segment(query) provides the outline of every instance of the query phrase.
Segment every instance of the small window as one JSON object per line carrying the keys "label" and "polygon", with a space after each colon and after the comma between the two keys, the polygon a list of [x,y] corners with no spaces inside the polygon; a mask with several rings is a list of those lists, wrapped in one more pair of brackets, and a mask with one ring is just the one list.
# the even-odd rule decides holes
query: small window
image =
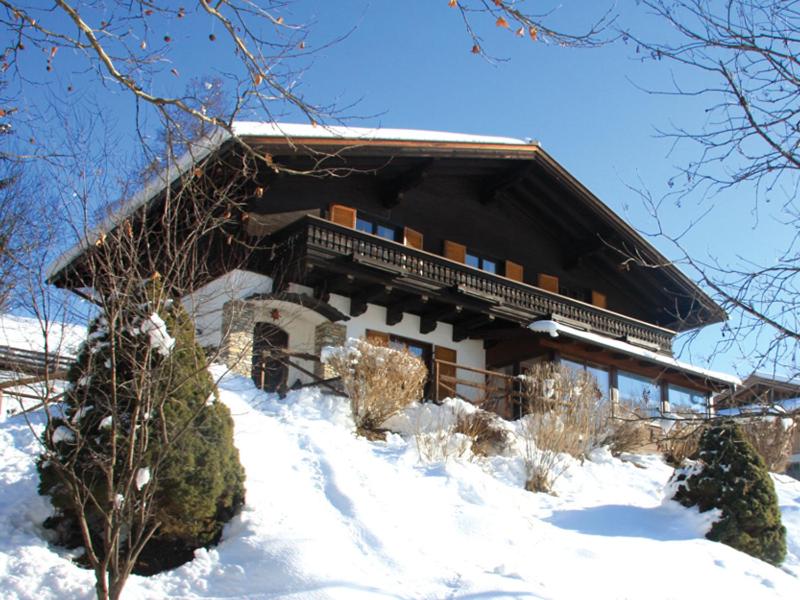
{"label": "small window", "polygon": [[356,223],[356,229],[368,233],[373,233],[374,224],[372,222],[365,219],[361,217],[358,217]]}
{"label": "small window", "polygon": [[380,237],[394,241],[396,240],[396,229],[382,225],[376,225],[376,229],[375,233]]}
{"label": "small window", "polygon": [[497,261],[486,258],[473,253],[467,252],[465,258],[465,264],[472,267],[491,273],[497,273]]}
{"label": "small window", "polygon": [[380,237],[394,241],[397,241],[397,228],[393,227],[393,226],[380,224],[368,218],[359,215],[356,220],[356,229],[363,232],[379,236]]}

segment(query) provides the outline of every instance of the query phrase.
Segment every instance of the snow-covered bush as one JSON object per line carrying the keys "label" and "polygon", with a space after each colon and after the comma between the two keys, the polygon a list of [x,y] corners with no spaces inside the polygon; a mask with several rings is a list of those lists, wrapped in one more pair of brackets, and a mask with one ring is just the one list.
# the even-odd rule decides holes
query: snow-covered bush
{"label": "snow-covered bush", "polygon": [[508,446],[509,438],[509,431],[503,427],[497,414],[478,409],[473,412],[458,411],[454,428],[454,433],[459,433],[468,437],[471,441],[471,449],[473,454],[477,456],[493,456],[503,454]]}
{"label": "snow-covered bush", "polygon": [[386,420],[408,406],[422,398],[427,377],[427,369],[422,361],[405,350],[397,350],[384,346],[376,345],[366,340],[350,338],[344,346],[325,349],[322,360],[340,377],[345,392],[350,400],[353,417],[358,433],[371,438],[385,436],[382,428]]}
{"label": "snow-covered bush", "polygon": [[701,437],[697,461],[676,470],[669,485],[674,492],[673,499],[688,507],[698,507],[701,513],[718,508],[720,516],[705,537],[721,542],[775,565],[782,563],[786,553],[786,532],[783,526],[777,497],[772,480],[762,459],[745,437],[736,423],[728,421],[706,427]]}
{"label": "snow-covered bush", "polygon": [[525,460],[527,475],[527,490],[550,492],[556,480],[566,469],[569,462],[559,455],[566,454],[582,460],[593,449],[600,446],[607,437],[609,406],[602,400],[596,382],[591,374],[552,363],[538,363],[521,378],[524,401],[527,413],[520,423],[519,432],[525,448]]}
{"label": "snow-covered bush", "polygon": [[84,561],[100,573],[115,570],[123,585],[128,563],[136,573],[147,574],[174,567],[192,558],[194,549],[216,542],[224,524],[244,501],[244,475],[233,440],[233,424],[227,406],[215,400],[217,391],[208,372],[204,354],[195,341],[193,324],[179,303],[164,299],[157,286],[143,286],[142,297],[123,306],[105,305],[102,316],[91,325],[90,334],[68,376],[70,383],[61,415],[52,414],[42,440],[46,449],[39,462],[40,493],[49,496],[56,513],[45,524],[56,531],[59,544],[86,548]]}

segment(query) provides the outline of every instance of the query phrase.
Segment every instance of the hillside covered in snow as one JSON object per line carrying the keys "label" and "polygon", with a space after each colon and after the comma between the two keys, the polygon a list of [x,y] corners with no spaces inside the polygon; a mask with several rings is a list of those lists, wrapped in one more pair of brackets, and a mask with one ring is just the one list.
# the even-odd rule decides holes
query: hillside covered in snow
{"label": "hillside covered in snow", "polygon": [[[230,408],[236,424],[236,439],[247,474],[247,503],[243,512],[227,525],[219,547],[197,551],[195,560],[173,571],[149,578],[132,577],[126,588],[125,598],[292,598],[296,599],[423,598],[595,598],[799,598],[800,590],[800,482],[784,476],[774,477],[788,534],[788,558],[780,569],[704,538],[709,517],[663,500],[664,486],[673,470],[655,456],[624,455],[620,460],[601,450],[582,464],[575,461],[555,485],[557,496],[524,491],[524,470],[518,452],[486,459],[455,451],[447,460],[421,461],[413,432],[443,417],[438,406],[416,407],[397,425],[409,433],[374,442],[355,436],[346,401],[309,388],[282,399],[256,390],[248,380],[217,371],[222,399]],[[49,513],[49,504],[36,493],[36,439],[23,418],[16,415],[0,425],[0,597],[34,599],[93,598],[93,574],[72,564],[69,552],[47,545],[41,523]],[[34,430],[42,430],[41,420],[33,420]]]}

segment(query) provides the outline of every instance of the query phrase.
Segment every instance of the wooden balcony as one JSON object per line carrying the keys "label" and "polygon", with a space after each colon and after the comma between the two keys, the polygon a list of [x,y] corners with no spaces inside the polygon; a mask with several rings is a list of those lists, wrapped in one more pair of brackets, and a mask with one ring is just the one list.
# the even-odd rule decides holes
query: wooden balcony
{"label": "wooden balcony", "polygon": [[398,291],[438,301],[462,302],[471,309],[459,314],[463,318],[472,312],[482,312],[493,323],[507,322],[523,326],[540,319],[552,319],[617,339],[623,339],[670,354],[674,331],[641,321],[564,296],[459,263],[437,255],[330,222],[314,216],[306,216],[274,234],[271,239],[275,246],[272,273],[293,273],[323,270],[327,273],[338,273],[339,277],[361,278],[357,274],[367,274],[360,293],[362,301],[388,304],[385,293]]}

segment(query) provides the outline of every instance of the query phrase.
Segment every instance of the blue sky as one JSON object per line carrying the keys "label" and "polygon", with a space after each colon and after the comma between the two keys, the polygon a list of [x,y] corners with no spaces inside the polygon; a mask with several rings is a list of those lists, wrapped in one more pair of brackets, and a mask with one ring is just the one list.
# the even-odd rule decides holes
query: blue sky
{"label": "blue sky", "polygon": [[[312,49],[348,34],[303,64],[298,78],[308,100],[322,104],[333,102],[349,107],[341,113],[351,125],[428,129],[533,138],[599,197],[645,233],[653,227],[641,202],[629,186],[645,189],[657,197],[667,192],[667,181],[676,174],[676,168],[694,158],[693,147],[659,138],[655,130],[702,125],[705,101],[650,94],[639,89],[668,89],[673,76],[688,85],[702,85],[697,73],[676,71],[674,65],[644,59],[636,53],[635,44],[618,42],[596,49],[559,48],[529,41],[494,26],[494,21],[476,14],[474,22],[488,52],[504,60],[490,61],[469,52],[472,44],[456,11],[443,0],[351,0],[336,2],[299,0],[285,15],[286,22],[309,24],[308,47]],[[738,253],[756,260],[770,260],[785,245],[788,232],[767,214],[754,219],[752,189],[737,188],[711,198],[688,198],[680,207],[668,203],[662,214],[666,227],[675,233],[707,209],[716,207],[686,239],[687,248],[700,259],[711,255],[732,261]],[[203,16],[190,15],[186,20],[173,22],[163,34],[172,36],[172,61],[157,80],[161,88],[179,94],[190,77],[236,70],[222,42],[210,43],[211,23]],[[58,55],[59,69],[45,77],[47,93],[69,104],[95,99],[107,117],[114,122],[121,148],[133,143],[133,102],[112,87],[99,87],[77,72],[80,64],[76,57]],[[551,23],[578,30],[603,13],[604,2],[567,1],[551,15]],[[629,2],[617,7],[619,25],[645,37],[670,35],[660,23],[647,16],[639,5]],[[703,365],[720,329],[712,326],[683,356]],[[713,367],[747,373],[734,352],[715,358]],[[26,101],[34,103],[43,95],[44,88],[27,88]],[[655,239],[659,249],[674,256],[672,249]],[[287,114],[286,120],[301,121],[300,115]],[[78,90],[69,94],[63,90],[70,84]]]}

